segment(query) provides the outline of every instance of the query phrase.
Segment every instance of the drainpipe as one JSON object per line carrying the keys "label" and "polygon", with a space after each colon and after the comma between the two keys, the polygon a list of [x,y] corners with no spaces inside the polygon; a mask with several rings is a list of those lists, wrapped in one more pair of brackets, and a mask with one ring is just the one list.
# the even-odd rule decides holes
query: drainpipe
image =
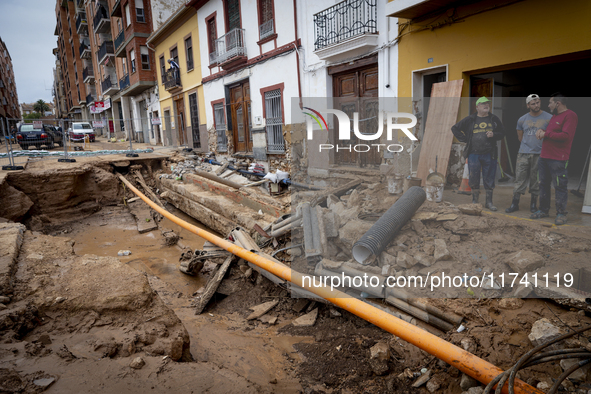
{"label": "drainpipe", "polygon": [[[288,281],[311,292],[408,342],[433,355],[483,383],[487,384],[504,371],[492,364],[439,337],[391,315],[360,300],[353,298],[345,293],[325,287],[314,287],[310,285],[304,285],[304,278],[311,278],[285,266],[277,263],[263,256],[258,255],[202,229],[195,226],[175,216],[150,200],[121,175],[118,174],[122,182],[153,209],[173,222],[214,244],[245,260],[250,262],[280,278]],[[516,378],[514,390],[515,394],[544,394],[543,392]],[[503,393],[508,393],[508,389],[503,389]]]}
{"label": "drainpipe", "polygon": [[303,108],[302,95],[301,85],[300,64],[298,46],[298,41],[297,18],[297,8],[296,4],[297,0],[293,0],[294,16],[294,27],[295,39],[294,44],[296,51],[297,74],[298,82],[299,105],[301,110]]}

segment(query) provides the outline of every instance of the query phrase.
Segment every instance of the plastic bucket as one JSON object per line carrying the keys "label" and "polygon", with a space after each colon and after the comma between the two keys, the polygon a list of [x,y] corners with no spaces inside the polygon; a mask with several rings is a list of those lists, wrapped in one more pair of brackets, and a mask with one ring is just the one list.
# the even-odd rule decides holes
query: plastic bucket
{"label": "plastic bucket", "polygon": [[391,194],[398,194],[402,193],[403,189],[403,184],[404,176],[401,174],[396,174],[393,176],[389,176],[387,177],[388,185],[388,192]]}
{"label": "plastic bucket", "polygon": [[422,179],[421,178],[411,177],[406,177],[405,179],[404,177],[403,188],[403,192],[406,192],[410,187],[414,186],[418,186],[420,187],[422,183]]}
{"label": "plastic bucket", "polygon": [[434,183],[426,186],[426,192],[427,200],[432,202],[436,202],[437,203],[442,202],[443,198],[444,183]]}

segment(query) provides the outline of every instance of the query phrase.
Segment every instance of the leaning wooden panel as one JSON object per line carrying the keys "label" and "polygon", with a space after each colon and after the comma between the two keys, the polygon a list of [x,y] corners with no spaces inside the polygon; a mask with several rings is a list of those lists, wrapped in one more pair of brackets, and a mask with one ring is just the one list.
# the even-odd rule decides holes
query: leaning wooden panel
{"label": "leaning wooden panel", "polygon": [[430,101],[417,171],[417,177],[421,179],[424,187],[430,169],[435,170],[436,160],[437,157],[437,171],[446,176],[453,137],[451,128],[457,121],[457,117],[459,109],[463,80],[452,81],[433,84],[431,98],[439,98]]}

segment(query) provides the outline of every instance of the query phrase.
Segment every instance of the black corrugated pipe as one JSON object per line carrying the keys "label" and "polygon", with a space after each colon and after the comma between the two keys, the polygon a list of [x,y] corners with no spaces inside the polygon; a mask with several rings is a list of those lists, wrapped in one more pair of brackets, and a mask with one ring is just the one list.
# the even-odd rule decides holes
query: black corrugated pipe
{"label": "black corrugated pipe", "polygon": [[420,186],[413,186],[406,191],[353,246],[352,253],[355,260],[361,264],[368,264],[367,260],[372,254],[378,256],[396,236],[399,231],[412,217],[418,209],[424,202],[426,198],[426,193]]}

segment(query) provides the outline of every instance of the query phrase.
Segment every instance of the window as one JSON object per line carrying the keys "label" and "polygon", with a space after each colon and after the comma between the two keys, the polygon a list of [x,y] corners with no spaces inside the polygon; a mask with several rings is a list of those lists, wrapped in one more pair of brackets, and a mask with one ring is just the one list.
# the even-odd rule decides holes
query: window
{"label": "window", "polygon": [[150,61],[148,48],[145,46],[141,46],[140,49],[141,58],[142,70],[150,70]]}
{"label": "window", "polygon": [[277,89],[271,91],[265,92],[265,105],[266,127],[268,146],[268,152],[285,152],[285,144],[283,136],[282,127],[283,120],[282,115],[281,89]]}
{"label": "window", "polygon": [[178,48],[175,46],[174,48],[170,50],[170,55],[171,57],[177,65],[179,63],[178,60]]}
{"label": "window", "polygon": [[274,34],[274,20],[273,22],[274,15],[273,0],[258,0],[259,22],[260,23],[259,27],[260,39],[266,38]]}
{"label": "window", "polygon": [[210,55],[210,64],[216,63],[216,45],[215,41],[217,38],[217,29],[215,15],[214,13],[207,21],[207,29],[208,47]]}
{"label": "window", "polygon": [[220,103],[213,106],[215,127],[217,135],[217,149],[219,152],[223,152],[227,151],[227,145],[226,126],[224,108],[224,103]]}
{"label": "window", "polygon": [[225,7],[226,23],[227,32],[228,32],[236,28],[240,28],[241,26],[240,15],[240,11],[239,0],[228,0],[224,2]]}
{"label": "window", "polygon": [[135,52],[132,48],[129,53],[130,57],[130,61],[131,73],[134,73],[136,70],[135,53]]}
{"label": "window", "polygon": [[124,8],[125,8],[126,26],[127,27],[129,27],[131,24],[131,19],[130,12],[129,3],[127,3]]}
{"label": "window", "polygon": [[191,127],[193,139],[193,148],[201,148],[199,128],[198,108],[197,101],[197,93],[189,94],[189,101],[190,117]]}
{"label": "window", "polygon": [[192,39],[193,38],[189,37],[185,39],[186,60],[187,64],[187,70],[191,70],[194,68],[193,61]]}
{"label": "window", "polygon": [[165,72],[166,72],[164,56],[162,54],[159,59],[160,70],[161,72],[161,83],[164,84],[165,79]]}
{"label": "window", "polygon": [[136,18],[138,22],[145,22],[144,6],[143,1],[144,0],[135,0],[136,12]]}

